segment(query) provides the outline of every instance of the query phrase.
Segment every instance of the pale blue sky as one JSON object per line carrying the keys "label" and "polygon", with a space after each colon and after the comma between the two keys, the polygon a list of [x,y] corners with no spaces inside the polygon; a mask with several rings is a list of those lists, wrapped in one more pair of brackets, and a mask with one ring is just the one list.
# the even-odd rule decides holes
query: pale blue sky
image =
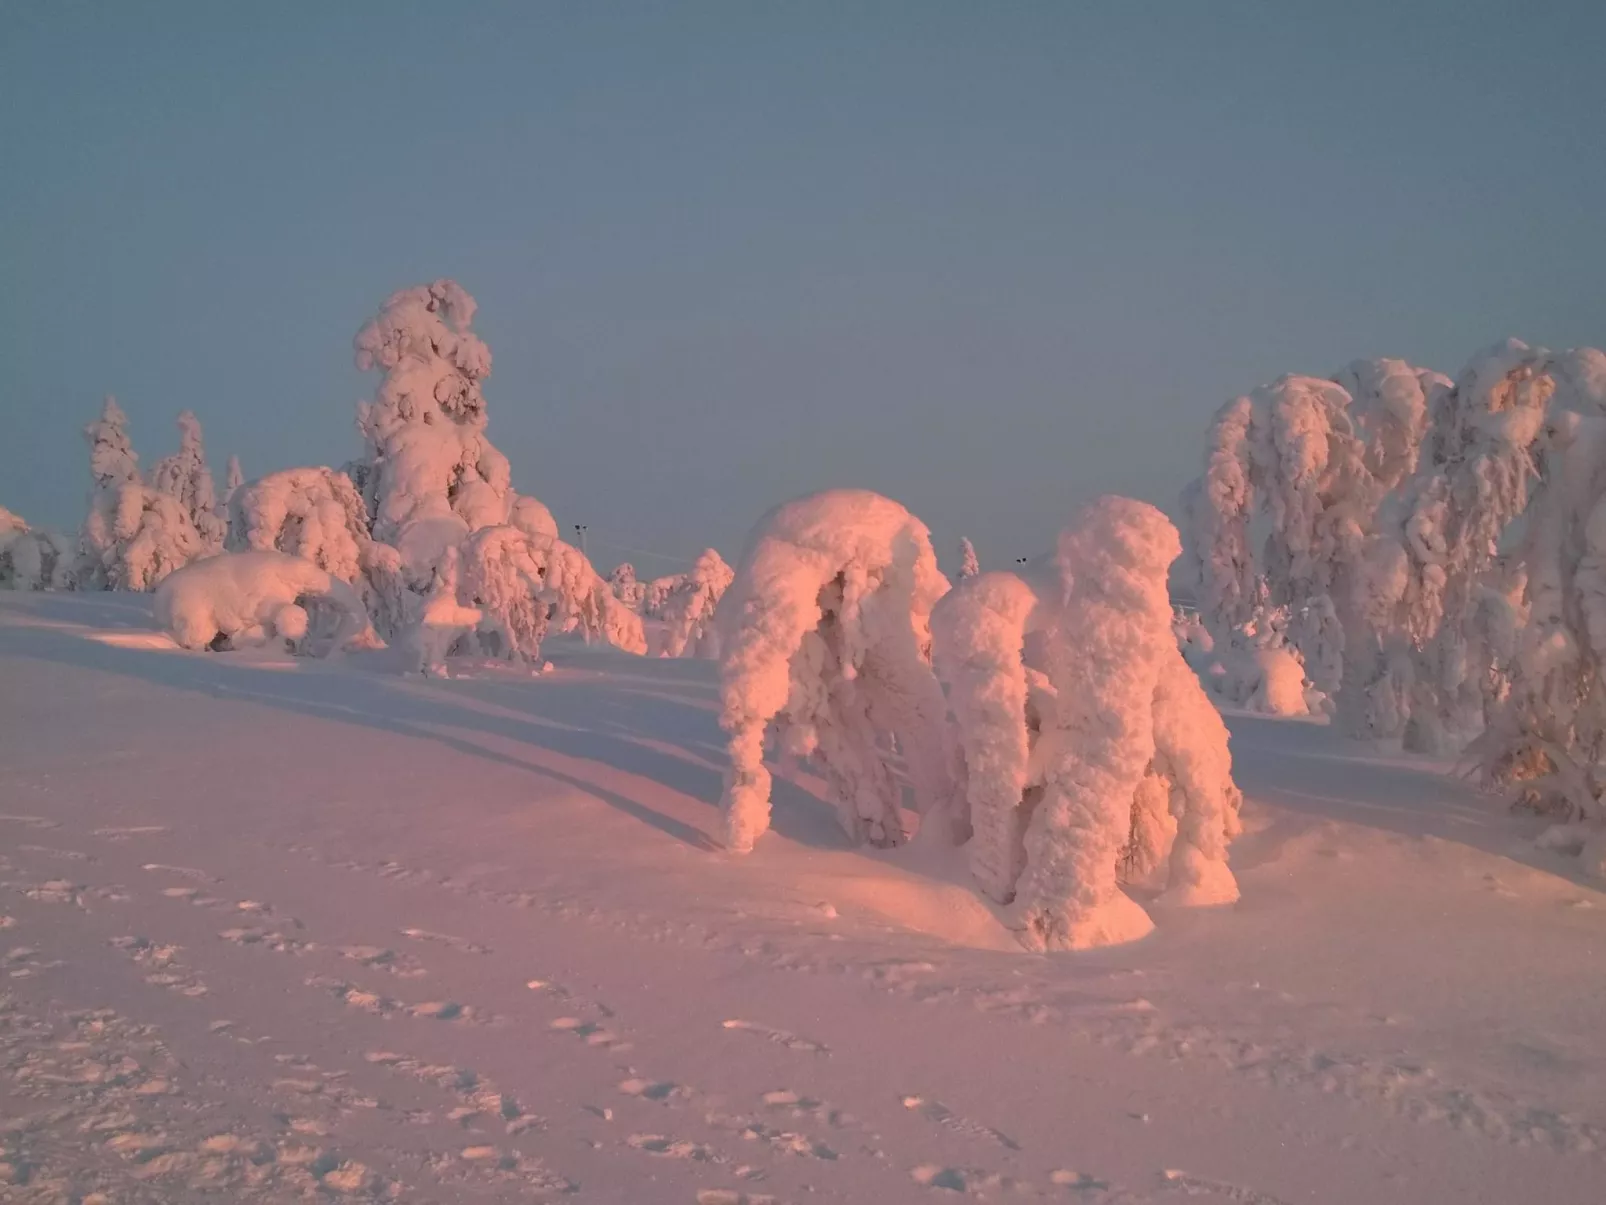
{"label": "pale blue sky", "polygon": [[352,403],[372,387],[351,365],[351,337],[393,289],[445,275],[475,294],[496,367],[488,386],[492,438],[513,461],[516,485],[592,531],[594,559],[611,565],[618,545],[689,555],[708,542],[734,554],[748,526],[774,501],[826,485],[862,485],[901,499],[934,528],[945,563],[963,533],[995,567],[1044,548],[1072,506],[1099,492],[1121,491],[1169,505],[1195,466],[1210,413],[1222,400],[1286,371],[1328,373],[1355,356],[1396,355],[1453,373],[1474,349],[1508,333],[1556,347],[1606,342],[1606,4],[879,3],[567,4],[90,4],[11,2],[0,17],[0,502],[40,522],[76,526],[89,480],[79,426],[116,392],[145,464],[174,447],[177,410],[200,414],[216,471],[236,451],[250,474],[355,455]]}

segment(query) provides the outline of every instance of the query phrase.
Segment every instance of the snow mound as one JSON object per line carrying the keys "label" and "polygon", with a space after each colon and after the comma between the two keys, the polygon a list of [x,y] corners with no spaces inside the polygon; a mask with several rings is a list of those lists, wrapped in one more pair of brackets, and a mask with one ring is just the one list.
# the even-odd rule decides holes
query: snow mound
{"label": "snow mound", "polygon": [[307,560],[277,551],[227,553],[198,561],[170,574],[156,591],[155,612],[158,623],[180,646],[192,650],[248,647],[282,639],[292,651],[325,656],[338,650],[367,627],[367,616],[359,597],[349,585]]}

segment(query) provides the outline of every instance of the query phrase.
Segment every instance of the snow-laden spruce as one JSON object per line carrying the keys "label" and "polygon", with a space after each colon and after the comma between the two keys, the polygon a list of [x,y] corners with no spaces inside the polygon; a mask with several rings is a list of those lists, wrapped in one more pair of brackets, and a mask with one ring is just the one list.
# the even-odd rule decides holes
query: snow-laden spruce
{"label": "snow-laden spruce", "polygon": [[487,413],[482,383],[491,372],[491,352],[470,328],[476,307],[473,298],[454,281],[443,280],[396,292],[355,338],[357,367],[385,374],[373,398],[359,407],[359,427],[369,443],[368,463],[362,475],[375,538],[398,548],[414,577],[426,582],[447,548],[456,547],[471,530],[508,523],[514,499],[508,461],[486,437]]}
{"label": "snow-laden spruce", "polygon": [[700,555],[690,571],[682,577],[660,604],[659,613],[663,621],[658,655],[670,657],[718,657],[718,631],[713,622],[718,603],[734,579],[735,573],[715,549],[709,548]]}
{"label": "snow-laden spruce", "polygon": [[182,411],[177,418],[182,441],[178,452],[157,462],[151,474],[151,487],[178,500],[200,539],[200,555],[207,556],[223,550],[228,524],[224,515],[219,513],[214,480],[206,460],[200,422],[191,411]]}
{"label": "snow-laden spruce", "polygon": [[369,623],[357,593],[341,579],[305,559],[272,550],[217,554],[171,572],[156,591],[155,612],[159,624],[183,649],[236,649],[268,645],[278,640],[286,650],[324,657],[359,636]]}
{"label": "snow-laden spruce", "polygon": [[771,778],[763,763],[766,732],[773,723],[786,754],[815,757],[826,772],[844,830],[857,841],[886,847],[906,838],[899,810],[900,788],[889,766],[893,740],[905,758],[923,825],[952,828],[957,765],[945,723],[946,704],[929,662],[931,608],[949,587],[937,566],[927,527],[897,503],[868,491],[834,489],[778,506],[757,525],[719,610],[722,727],[728,735],[730,761],[722,801],[727,849],[745,853],[769,827]]}
{"label": "snow-laden spruce", "polygon": [[21,517],[0,506],[0,589],[27,591],[68,589],[72,586],[75,563],[75,544],[71,539],[57,532],[31,528]]}
{"label": "snow-laden spruce", "polygon": [[932,618],[936,668],[947,685],[963,753],[970,870],[984,894],[1010,907],[1014,925],[1030,949],[1082,948],[1135,939],[1153,927],[1144,910],[1120,890],[1120,880],[1163,888],[1165,900],[1182,904],[1222,904],[1238,898],[1225,847],[1237,830],[1238,793],[1232,781],[1226,729],[1177,647],[1167,587],[1168,568],[1181,549],[1175,527],[1151,505],[1109,496],[1089,505],[1060,536],[1057,552],[1015,573],[989,573],[967,579],[938,604]]}
{"label": "snow-laden spruce", "polygon": [[113,397],[107,396],[100,419],[84,428],[90,451],[93,484],[89,512],[81,532],[79,561],[74,577],[79,589],[151,590],[169,574],[203,554],[205,545],[184,504],[174,495],[146,486],[127,432],[127,417]]}

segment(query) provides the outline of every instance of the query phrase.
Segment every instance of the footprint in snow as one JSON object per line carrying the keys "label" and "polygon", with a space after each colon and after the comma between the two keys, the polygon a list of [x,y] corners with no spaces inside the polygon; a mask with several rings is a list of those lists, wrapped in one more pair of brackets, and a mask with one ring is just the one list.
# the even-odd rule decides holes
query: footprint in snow
{"label": "footprint in snow", "polygon": [[715,1153],[705,1146],[688,1140],[678,1140],[657,1134],[633,1134],[627,1140],[628,1145],[649,1154],[662,1157],[691,1160],[701,1162],[720,1162]]}
{"label": "footprint in snow", "polygon": [[979,1168],[928,1164],[915,1167],[910,1172],[911,1178],[923,1187],[967,1194],[982,1195],[993,1191],[1015,1189],[1020,1183],[1003,1174]]}
{"label": "footprint in snow", "polygon": [[906,1095],[901,1098],[905,1108],[953,1133],[974,1138],[984,1138],[1012,1150],[1020,1150],[1017,1142],[1000,1131],[960,1116],[939,1102],[927,1100],[917,1095]]}
{"label": "footprint in snow", "polygon": [[623,1053],[631,1048],[629,1043],[616,1034],[595,1023],[589,1022],[577,1017],[561,1017],[549,1023],[549,1028],[554,1031],[570,1033],[582,1039],[587,1045]]}
{"label": "footprint in snow", "polygon": [[492,953],[489,947],[458,937],[419,928],[408,927],[398,930],[402,935],[417,941],[441,944],[464,953],[479,955],[486,955]]}
{"label": "footprint in snow", "polygon": [[1290,1205],[1281,1198],[1247,1187],[1210,1179],[1174,1169],[1166,1169],[1162,1174],[1162,1187],[1179,1190],[1192,1195],[1212,1194],[1243,1205]]}
{"label": "footprint in snow", "polygon": [[722,1027],[728,1030],[752,1033],[770,1042],[795,1051],[820,1055],[829,1055],[829,1048],[823,1044],[787,1031],[739,1019],[729,1019],[722,1022]]}

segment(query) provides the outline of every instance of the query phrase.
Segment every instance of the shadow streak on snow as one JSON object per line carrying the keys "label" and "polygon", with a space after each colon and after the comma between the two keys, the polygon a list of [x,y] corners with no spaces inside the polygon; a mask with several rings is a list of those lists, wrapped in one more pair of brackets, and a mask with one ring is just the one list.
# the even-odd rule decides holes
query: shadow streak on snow
{"label": "shadow streak on snow", "polygon": [[[1585,874],[1578,860],[1540,849],[1533,840],[1545,822],[1513,813],[1500,798],[1451,775],[1443,764],[1402,754],[1379,755],[1327,727],[1245,715],[1226,716],[1231,735],[1234,777],[1247,796],[1303,817],[1368,827],[1416,839],[1434,839],[1459,844],[1586,886],[1599,885]],[[1233,861],[1242,868],[1238,846]]]}
{"label": "shadow streak on snow", "polygon": [[[630,707],[619,705],[616,692],[589,676],[519,681],[466,678],[433,683],[362,667],[360,655],[341,663],[296,663],[292,672],[271,673],[223,655],[123,647],[97,642],[80,626],[87,617],[75,606],[72,625],[45,622],[0,626],[0,651],[7,655],[118,674],[169,688],[269,706],[326,721],[361,725],[410,739],[431,741],[459,753],[514,767],[575,788],[684,844],[706,850],[719,847],[704,829],[585,775],[582,771],[535,764],[445,729],[504,739],[602,767],[602,779],[614,771],[641,778],[709,808],[710,822],[722,790],[723,746],[713,713],[705,707],[675,701],[671,684],[632,693]],[[801,844],[834,850],[848,847],[829,806],[799,786],[776,775],[774,830]],[[120,607],[91,618],[121,628],[150,628],[149,616],[136,607]],[[684,746],[685,758],[654,747],[646,741]]]}

